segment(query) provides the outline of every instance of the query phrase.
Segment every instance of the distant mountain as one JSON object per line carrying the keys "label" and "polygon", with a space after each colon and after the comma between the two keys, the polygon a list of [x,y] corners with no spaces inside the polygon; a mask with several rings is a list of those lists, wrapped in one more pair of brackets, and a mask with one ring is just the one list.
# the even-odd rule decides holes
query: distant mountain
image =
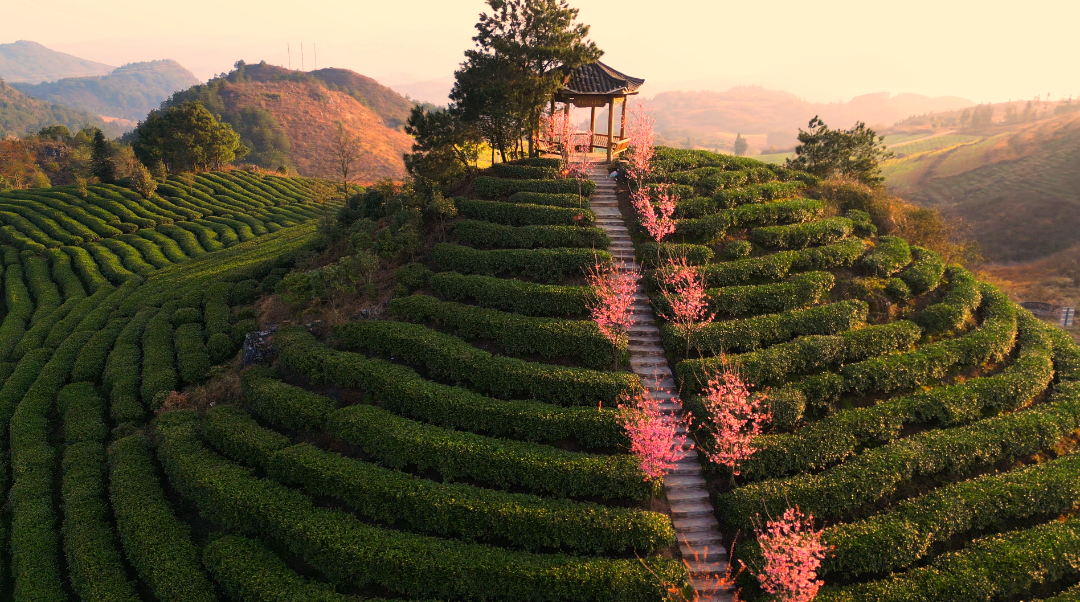
{"label": "distant mountain", "polygon": [[115,67],[79,58],[68,54],[55,51],[35,42],[23,40],[8,44],[0,44],[0,77],[9,83],[38,83],[58,80],[63,78],[105,75],[113,71]]}
{"label": "distant mountain", "polygon": [[736,134],[740,133],[750,141],[751,150],[759,152],[771,146],[781,149],[794,147],[799,127],[805,128],[812,117],[818,115],[832,128],[848,128],[858,120],[878,128],[890,125],[911,115],[954,110],[974,105],[972,101],[955,97],[932,98],[916,94],[900,94],[892,96],[885,92],[862,95],[844,103],[812,103],[789,93],[756,86],[732,87],[725,92],[705,91],[690,92],[682,91],[663,92],[646,101],[656,121],[656,130],[666,142],[689,146],[725,149],[732,148]]}
{"label": "distant mountain", "polygon": [[34,84],[24,83],[12,83],[13,87],[30,96],[84,110],[102,116],[138,122],[177,91],[185,89],[200,82],[192,73],[173,60],[159,60],[125,65],[103,76],[65,78],[58,81]]}
{"label": "distant mountain", "polygon": [[456,79],[452,75],[437,79],[390,85],[394,90],[415,100],[441,106],[447,105],[449,101],[449,95],[455,83]]}
{"label": "distant mountain", "polygon": [[331,142],[340,122],[348,134],[359,139],[360,156],[352,178],[359,182],[368,182],[381,178],[402,179],[405,173],[402,155],[411,149],[412,139],[397,128],[411,105],[397,94],[365,76],[341,69],[325,69],[310,73],[288,70],[263,63],[250,65],[238,63],[236,69],[227,75],[175,94],[166,104],[173,105],[192,100],[200,101],[240,133],[242,141],[253,151],[244,159],[268,169],[290,166],[303,176],[337,178],[337,168],[331,153]]}
{"label": "distant mountain", "polygon": [[86,126],[97,127],[111,137],[119,136],[123,132],[123,128],[107,123],[99,117],[87,112],[27,96],[0,80],[0,140],[10,136],[22,137],[34,133],[45,127],[55,125],[64,125],[74,133]]}

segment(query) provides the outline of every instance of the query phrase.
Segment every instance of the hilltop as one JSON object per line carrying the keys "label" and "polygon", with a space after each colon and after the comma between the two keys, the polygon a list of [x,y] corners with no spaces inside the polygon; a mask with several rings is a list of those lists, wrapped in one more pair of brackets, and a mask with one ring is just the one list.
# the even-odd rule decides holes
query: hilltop
{"label": "hilltop", "polygon": [[63,125],[73,132],[87,126],[97,127],[110,136],[117,136],[123,131],[115,125],[107,123],[96,115],[80,110],[30,97],[22,93],[0,80],[0,140],[10,136],[21,137],[38,132],[41,128],[53,125]]}
{"label": "hilltop", "polygon": [[722,91],[678,91],[661,93],[646,102],[656,120],[656,130],[665,141],[682,146],[731,149],[737,132],[748,138],[752,155],[773,148],[789,149],[795,146],[798,128],[806,126],[811,117],[818,115],[832,127],[850,128],[856,121],[863,121],[872,126],[892,124],[911,115],[960,109],[974,105],[972,101],[956,97],[929,97],[917,94],[900,94],[893,96],[886,92],[861,95],[847,102],[813,103],[786,92],[755,86],[744,86]]}
{"label": "hilltop", "polygon": [[[407,104],[404,98],[364,76],[342,69],[320,69],[321,77],[305,72],[296,72],[265,64],[247,65],[239,61],[235,70],[226,75],[177,93],[163,105],[169,106],[196,99],[240,133],[244,144],[252,150],[244,160],[268,169],[290,167],[302,175],[334,179],[338,177],[335,159],[331,155],[331,143],[339,122],[343,124],[347,133],[359,139],[360,156],[350,179],[364,183],[381,178],[403,179],[405,173],[402,155],[411,149],[412,139],[387,123],[397,123],[402,117],[400,104],[394,97]],[[323,78],[341,83],[328,83]]]}
{"label": "hilltop", "polygon": [[52,50],[36,42],[21,40],[10,44],[0,44],[0,77],[9,83],[23,82],[32,84],[58,80],[64,78],[106,75],[115,69],[114,67]]}
{"label": "hilltop", "polygon": [[13,87],[30,96],[83,110],[106,117],[136,122],[145,118],[148,113],[155,109],[175,92],[199,83],[198,79],[188,70],[174,60],[165,60],[127,64],[102,76],[66,78],[58,81],[34,84],[26,83],[12,83]]}

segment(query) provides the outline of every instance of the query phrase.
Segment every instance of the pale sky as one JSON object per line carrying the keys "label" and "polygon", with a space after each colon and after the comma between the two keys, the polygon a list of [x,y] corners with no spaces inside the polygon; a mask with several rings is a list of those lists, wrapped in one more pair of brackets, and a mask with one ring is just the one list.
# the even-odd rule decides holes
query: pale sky
{"label": "pale sky", "polygon": [[[755,84],[786,90],[813,101],[849,100],[853,95],[882,91],[961,96],[977,102],[1029,98],[1050,93],[1052,99],[1080,94],[1080,38],[1074,31],[1080,20],[1080,0],[1017,3],[988,0],[906,0],[902,2],[855,0],[664,0],[571,0],[611,66],[646,80],[643,97],[667,89],[725,89],[732,85]],[[60,51],[113,65],[164,58],[174,58],[203,79],[229,69],[236,59],[287,64],[286,43],[292,46],[292,66],[299,69],[301,43],[307,70],[314,66],[313,43],[319,67],[345,67],[393,85],[451,76],[471,42],[477,15],[487,7],[482,0],[307,1],[189,0],[182,2],[147,2],[143,0],[51,0],[44,2],[5,0],[0,28],[0,44],[28,38]]]}

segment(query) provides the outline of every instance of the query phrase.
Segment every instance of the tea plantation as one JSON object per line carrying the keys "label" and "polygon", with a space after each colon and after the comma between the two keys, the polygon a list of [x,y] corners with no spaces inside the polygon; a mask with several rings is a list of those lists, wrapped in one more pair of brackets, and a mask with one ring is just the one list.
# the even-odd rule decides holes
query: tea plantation
{"label": "tea plantation", "polygon": [[[149,201],[119,186],[62,187],[0,194],[4,299],[0,335],[0,491],[6,500],[0,525],[0,598],[27,601],[395,600],[660,601],[691,590],[661,483],[646,478],[619,421],[616,404],[644,385],[626,366],[627,344],[612,346],[589,317],[586,270],[614,260],[588,199],[594,184],[557,179],[559,160],[535,159],[496,166],[474,181],[445,237],[396,274],[397,292],[377,315],[322,328],[285,324],[273,334],[274,358],[242,370],[243,403],[173,410],[168,393],[206,382],[222,363],[236,369],[241,342],[259,325],[254,307],[317,242],[315,182],[235,171],[168,180]],[[828,546],[819,600],[1074,600],[1080,575],[1080,523],[1072,516],[1080,497],[1080,463],[1070,454],[1080,425],[1080,349],[994,289],[931,251],[876,232],[868,214],[816,196],[813,176],[723,154],[657,148],[656,182],[680,193],[674,241],[658,248],[632,227],[647,290],[656,291],[664,253],[685,256],[700,268],[717,319],[687,339],[670,324],[660,330],[687,409],[702,417],[701,386],[725,360],[769,395],[773,422],[737,478],[710,466],[709,486],[734,567],[762,562],[752,535],[755,517],[775,516],[796,505],[823,525]],[[749,570],[737,576],[743,600],[761,598]],[[694,422],[698,445],[708,450],[710,424]]]}

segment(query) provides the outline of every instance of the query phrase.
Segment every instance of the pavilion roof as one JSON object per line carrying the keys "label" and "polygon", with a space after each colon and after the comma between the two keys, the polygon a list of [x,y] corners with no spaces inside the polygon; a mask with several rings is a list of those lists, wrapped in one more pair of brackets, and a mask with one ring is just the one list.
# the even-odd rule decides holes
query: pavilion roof
{"label": "pavilion roof", "polygon": [[637,91],[645,80],[626,75],[600,62],[597,62],[581,66],[571,71],[568,82],[560,92],[563,95],[596,95],[629,94]]}

